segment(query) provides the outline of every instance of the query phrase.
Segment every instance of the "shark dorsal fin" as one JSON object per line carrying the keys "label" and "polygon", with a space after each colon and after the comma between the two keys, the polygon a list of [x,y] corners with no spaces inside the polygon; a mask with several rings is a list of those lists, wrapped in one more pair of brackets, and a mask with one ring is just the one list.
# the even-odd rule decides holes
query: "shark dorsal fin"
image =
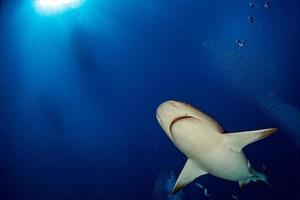
{"label": "shark dorsal fin", "polygon": [[202,175],[207,174],[207,172],[202,169],[194,162],[190,159],[188,159],[177,180],[173,189],[172,194],[175,194],[198,177]]}
{"label": "shark dorsal fin", "polygon": [[239,152],[246,146],[251,143],[258,141],[267,137],[273,133],[278,129],[275,128],[268,128],[270,129],[265,129],[250,131],[239,132],[226,134],[224,135],[226,139],[230,144],[233,151],[238,152]]}

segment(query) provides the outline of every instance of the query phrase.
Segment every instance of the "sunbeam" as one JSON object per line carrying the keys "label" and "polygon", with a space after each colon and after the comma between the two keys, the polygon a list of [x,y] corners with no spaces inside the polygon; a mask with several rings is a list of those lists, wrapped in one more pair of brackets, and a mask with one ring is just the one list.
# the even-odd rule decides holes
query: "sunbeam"
{"label": "sunbeam", "polygon": [[81,5],[83,4],[84,0],[36,0],[35,3],[35,7],[39,12],[47,14],[54,14],[61,13],[67,10],[77,8]]}

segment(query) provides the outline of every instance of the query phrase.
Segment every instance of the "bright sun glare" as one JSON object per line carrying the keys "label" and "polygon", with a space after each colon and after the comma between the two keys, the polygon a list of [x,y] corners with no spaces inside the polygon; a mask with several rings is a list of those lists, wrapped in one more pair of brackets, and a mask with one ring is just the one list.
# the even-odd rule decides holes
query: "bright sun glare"
{"label": "bright sun glare", "polygon": [[35,2],[35,6],[38,11],[41,12],[50,14],[53,13],[59,13],[64,11],[68,9],[71,9],[79,7],[83,2],[85,0],[36,0]]}

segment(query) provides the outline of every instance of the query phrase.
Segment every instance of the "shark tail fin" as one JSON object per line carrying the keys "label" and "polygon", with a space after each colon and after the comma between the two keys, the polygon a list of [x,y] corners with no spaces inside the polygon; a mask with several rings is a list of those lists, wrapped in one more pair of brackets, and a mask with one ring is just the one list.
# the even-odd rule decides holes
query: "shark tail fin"
{"label": "shark tail fin", "polygon": [[271,189],[275,189],[274,188],[267,179],[267,175],[263,173],[258,172],[255,170],[250,166],[250,171],[253,176],[250,178],[244,181],[240,181],[239,184],[240,188],[242,188],[246,185],[252,181],[255,182],[263,182],[268,185]]}
{"label": "shark tail fin", "polygon": [[254,170],[252,172],[254,176],[253,181],[255,182],[259,181],[263,182],[268,185],[271,189],[275,189],[274,188],[267,179],[267,175],[263,173],[258,172]]}

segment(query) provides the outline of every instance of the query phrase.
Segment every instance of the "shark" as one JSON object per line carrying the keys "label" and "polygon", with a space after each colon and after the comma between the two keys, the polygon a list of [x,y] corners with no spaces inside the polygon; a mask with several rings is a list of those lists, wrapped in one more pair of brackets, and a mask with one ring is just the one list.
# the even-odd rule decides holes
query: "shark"
{"label": "shark", "polygon": [[208,174],[230,181],[237,181],[241,188],[252,181],[256,182],[261,181],[269,184],[266,175],[257,171],[253,168],[243,152],[243,148],[250,144],[263,139],[274,133],[278,129],[274,128],[269,128],[257,130],[227,133],[217,121],[202,111],[193,107],[192,105],[183,102],[168,100],[159,105],[156,111],[156,117],[161,127],[172,142],[187,158],[187,160],[172,190],[172,194],[175,194],[199,177]]}

